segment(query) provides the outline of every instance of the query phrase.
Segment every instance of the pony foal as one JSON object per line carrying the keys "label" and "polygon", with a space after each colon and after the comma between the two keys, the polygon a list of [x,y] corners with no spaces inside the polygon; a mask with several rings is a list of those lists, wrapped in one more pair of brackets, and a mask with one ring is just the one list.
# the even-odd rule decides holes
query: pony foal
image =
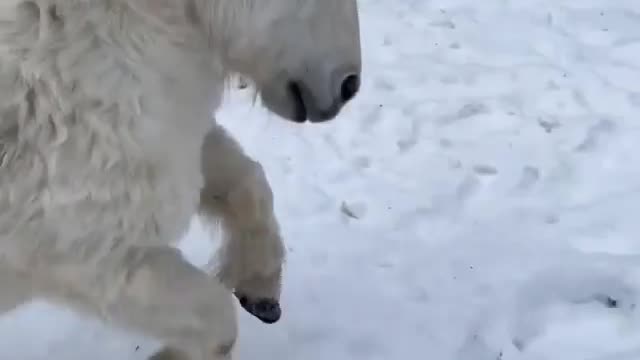
{"label": "pony foal", "polygon": [[[230,360],[237,333],[234,293],[243,308],[268,324],[280,319],[279,297],[284,249],[273,207],[273,195],[260,165],[246,156],[239,145],[210,117],[221,103],[224,82],[234,72],[253,81],[265,107],[285,119],[296,122],[332,120],[359,91],[361,60],[356,0],[0,0],[0,289],[0,312],[7,312],[34,298],[44,298],[88,315],[160,340],[167,346],[152,356],[153,360]],[[196,213],[221,222],[225,231],[219,276],[211,276],[187,262],[173,244],[181,238]]]}

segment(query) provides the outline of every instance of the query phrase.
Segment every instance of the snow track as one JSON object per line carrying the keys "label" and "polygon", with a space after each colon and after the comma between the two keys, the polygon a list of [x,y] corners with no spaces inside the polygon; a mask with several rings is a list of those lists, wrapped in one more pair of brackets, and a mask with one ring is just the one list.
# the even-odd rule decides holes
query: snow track
{"label": "snow track", "polygon": [[[274,188],[277,209],[289,249],[282,321],[273,325],[264,325],[242,312],[238,359],[373,360],[435,359],[446,360],[628,360],[640,358],[640,318],[636,307],[640,285],[640,88],[640,6],[636,0],[361,0],[364,71],[363,91],[338,120],[329,124],[300,126],[284,122],[251,104],[249,90],[234,91],[218,118],[263,165]],[[78,359],[110,359],[143,360],[154,350],[155,342],[105,328],[39,302],[0,319],[0,358],[11,360]],[[195,263],[204,264],[210,245],[197,221],[183,246]]]}

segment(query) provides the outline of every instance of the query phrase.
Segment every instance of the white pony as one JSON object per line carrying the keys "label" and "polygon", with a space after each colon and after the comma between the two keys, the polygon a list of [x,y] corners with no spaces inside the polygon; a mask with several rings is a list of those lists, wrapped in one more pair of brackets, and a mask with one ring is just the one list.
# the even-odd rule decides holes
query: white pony
{"label": "white pony", "polygon": [[[260,165],[247,157],[239,146],[210,116],[220,104],[225,80],[234,73],[253,81],[266,107],[283,118],[298,122],[332,120],[359,90],[361,61],[356,0],[0,0],[0,313],[5,313],[32,299],[41,297],[112,324],[156,338],[167,345],[151,359],[230,360],[237,333],[234,293],[245,309],[268,324],[279,320],[280,279],[285,251],[273,211],[272,193]],[[221,221],[226,233],[219,276],[211,276],[186,261],[173,244],[182,237],[196,213]]]}

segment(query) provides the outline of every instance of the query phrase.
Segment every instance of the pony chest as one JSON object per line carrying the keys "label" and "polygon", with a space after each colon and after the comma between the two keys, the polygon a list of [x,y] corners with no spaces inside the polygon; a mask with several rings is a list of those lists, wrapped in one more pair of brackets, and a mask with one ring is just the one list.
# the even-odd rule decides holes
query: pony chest
{"label": "pony chest", "polygon": [[172,166],[174,173],[167,173],[153,179],[147,189],[149,191],[146,203],[138,204],[141,208],[139,214],[147,214],[141,222],[146,224],[144,228],[143,241],[158,242],[164,245],[178,241],[188,229],[192,218],[196,213],[202,185],[202,178],[198,169],[192,164],[183,163]]}
{"label": "pony chest", "polygon": [[[145,238],[139,241],[159,241],[164,243],[177,241],[188,228],[191,218],[197,210],[203,181],[200,161],[203,136],[209,126],[185,123],[180,130],[179,124],[167,123],[167,127],[162,127],[163,122],[153,119],[153,130],[144,131],[140,145],[143,153],[139,156],[139,162],[135,167],[142,170],[131,176],[129,183],[136,186],[125,187],[126,197],[130,202],[128,212],[130,218],[137,218],[143,226],[136,230],[144,232],[139,236]],[[139,225],[131,224],[134,229]]]}
{"label": "pony chest", "polygon": [[[177,241],[188,229],[192,217],[197,209],[203,181],[200,168],[201,134],[190,135],[186,132],[157,128],[155,135],[144,138],[132,126],[118,126],[95,129],[83,126],[75,128],[71,137],[53,153],[49,155],[51,163],[43,204],[50,221],[60,234],[59,238],[72,240],[75,245],[92,249],[110,245],[105,244],[95,245],[94,242],[124,242],[133,245],[162,245]],[[116,116],[109,124],[117,124],[121,116]],[[136,125],[144,119],[133,121]]]}

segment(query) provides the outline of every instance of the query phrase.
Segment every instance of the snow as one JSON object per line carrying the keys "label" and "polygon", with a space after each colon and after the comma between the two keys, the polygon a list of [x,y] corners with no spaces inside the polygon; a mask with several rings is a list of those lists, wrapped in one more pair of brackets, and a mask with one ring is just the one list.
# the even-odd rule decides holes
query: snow
{"label": "snow", "polygon": [[[636,221],[640,205],[640,158],[637,154],[640,123],[640,5],[634,0],[360,0],[365,75],[362,92],[335,122],[320,125],[287,123],[252,104],[249,90],[235,90],[218,118],[264,166],[275,193],[277,211],[289,249],[281,322],[266,326],[242,311],[238,359],[374,360],[427,359],[456,360],[632,360],[640,359],[640,317],[636,308],[640,287],[640,222]],[[14,360],[71,359],[111,359],[144,360],[159,344],[115,330],[44,303],[32,303],[0,318],[0,358]],[[204,264],[213,248],[197,218],[182,247],[195,263]]]}

